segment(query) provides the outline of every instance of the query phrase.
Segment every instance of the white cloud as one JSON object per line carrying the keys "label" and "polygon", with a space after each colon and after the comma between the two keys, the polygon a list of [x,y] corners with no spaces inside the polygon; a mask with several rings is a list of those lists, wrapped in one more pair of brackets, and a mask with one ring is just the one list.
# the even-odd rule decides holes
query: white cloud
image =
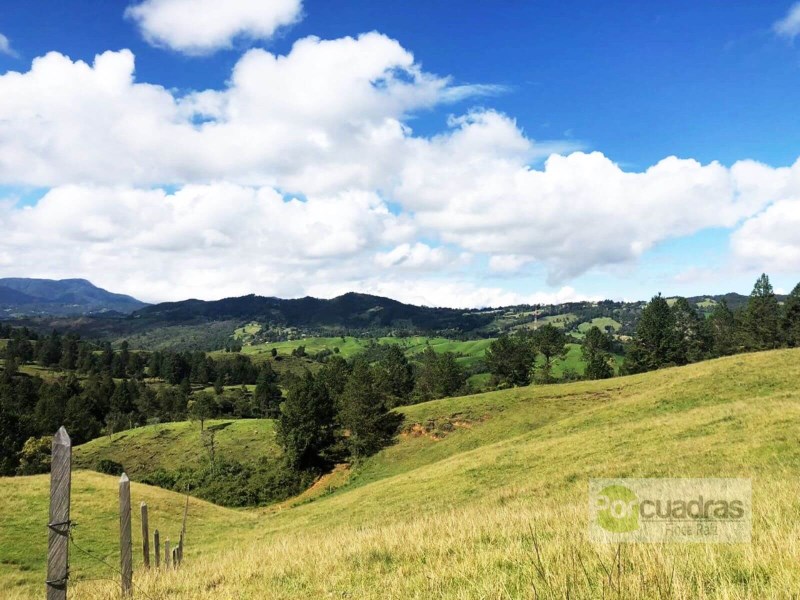
{"label": "white cloud", "polygon": [[211,182],[221,180],[254,185],[270,185],[304,193],[330,193],[350,188],[379,189],[394,177],[410,131],[403,121],[412,113],[449,100],[453,94],[468,95],[472,87],[452,87],[447,80],[420,71],[411,54],[395,41],[374,32],[357,37],[325,41],[313,37],[299,40],[287,56],[277,56],[262,50],[250,50],[238,61],[226,89],[201,91],[180,96],[158,86],[134,82],[134,55],[129,51],[105,52],[90,65],[53,52],[34,61],[29,72],[0,75],[0,183],[41,186],[53,186],[74,183],[149,185]]}
{"label": "white cloud", "polygon": [[600,152],[549,156],[541,170],[527,166],[536,149],[509,118],[493,112],[480,112],[452,122],[452,131],[431,140],[413,140],[395,195],[402,205],[413,212],[420,228],[468,251],[492,255],[489,266],[494,270],[512,272],[529,262],[546,265],[552,285],[566,281],[596,267],[633,261],[661,241],[692,234],[709,227],[732,227],[793,190],[800,191],[800,167],[775,169],[750,161],[741,161],[728,168],[714,162],[705,166],[694,160],[669,157],[641,172],[626,172]]}
{"label": "white cloud", "polygon": [[33,276],[60,277],[84,276],[104,286],[149,300],[178,299],[189,297],[219,297],[256,292],[289,296],[303,295],[309,282],[369,275],[376,270],[364,269],[373,253],[408,236],[403,218],[392,215],[375,193],[345,192],[336,196],[286,200],[272,188],[250,188],[228,184],[202,186],[188,186],[170,195],[162,190],[74,186],[59,187],[48,192],[35,206],[20,208],[0,205],[0,254],[9,253],[16,257],[13,265],[0,265],[0,273]]}
{"label": "white cloud", "polygon": [[142,34],[149,43],[193,55],[206,54],[222,48],[230,48],[237,37],[257,40],[269,39],[279,27],[292,24],[300,19],[302,11],[302,0],[145,0],[139,4],[129,7],[124,14],[136,22]]}
{"label": "white cloud", "polygon": [[746,221],[731,237],[731,244],[734,254],[741,267],[771,272],[795,273],[800,272],[800,199],[800,195],[778,201],[761,213]]}
{"label": "white cloud", "polygon": [[787,14],[781,19],[773,24],[773,31],[780,36],[790,39],[793,39],[799,35],[800,35],[800,1],[791,6]]}
{"label": "white cloud", "polygon": [[[37,206],[27,209],[0,207],[0,266],[5,273],[50,276],[85,276],[108,287],[152,299],[219,296],[251,292],[288,295],[356,289],[461,306],[533,301],[527,296],[479,285],[481,263],[496,273],[516,273],[528,265],[546,269],[550,283],[576,295],[565,283],[590,270],[633,262],[658,243],[713,227],[739,227],[739,256],[793,255],[791,239],[770,250],[747,241],[766,237],[768,214],[800,194],[800,163],[780,169],[745,160],[730,166],[669,157],[640,172],[625,171],[600,152],[584,153],[563,142],[539,143],[529,138],[511,117],[488,109],[450,117],[444,130],[433,137],[416,136],[410,126],[415,113],[471,95],[492,93],[492,86],[453,86],[449,79],[424,72],[407,49],[382,34],[370,33],[355,38],[298,40],[285,57],[257,49],[246,52],[238,61],[225,88],[183,94],[134,80],[134,56],[129,50],[99,54],[91,65],[54,53],[36,59],[28,72],[0,74],[0,185],[53,187]],[[285,202],[275,189],[305,197],[308,201]],[[41,248],[45,238],[58,252]]]}
{"label": "white cloud", "polygon": [[516,273],[526,265],[530,260],[528,258],[505,254],[498,254],[490,257],[489,263],[489,267],[492,271],[500,273]]}
{"label": "white cloud", "polygon": [[578,293],[573,287],[565,286],[553,292],[541,292],[526,294],[510,291],[497,287],[482,286],[462,278],[410,279],[380,279],[375,278],[367,280],[353,280],[333,283],[313,284],[309,292],[312,296],[331,297],[356,289],[362,292],[393,298],[409,304],[432,306],[443,306],[459,308],[496,307],[523,304],[553,304],[585,300],[597,300],[601,298]]}
{"label": "white cloud", "polygon": [[18,55],[12,47],[9,39],[4,35],[0,32],[0,54],[4,54],[13,57],[17,57]]}
{"label": "white cloud", "polygon": [[375,255],[374,261],[379,267],[386,268],[420,269],[435,269],[443,267],[453,260],[447,251],[442,247],[433,248],[426,244],[418,242],[413,244],[407,243],[399,245],[387,252],[381,252]]}

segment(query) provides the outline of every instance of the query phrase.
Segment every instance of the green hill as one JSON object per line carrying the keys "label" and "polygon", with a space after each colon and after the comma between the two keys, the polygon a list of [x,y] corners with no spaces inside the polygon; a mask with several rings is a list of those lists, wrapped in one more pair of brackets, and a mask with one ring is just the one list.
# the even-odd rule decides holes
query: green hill
{"label": "green hill", "polygon": [[[129,430],[95,439],[74,449],[74,463],[77,468],[95,469],[100,460],[107,459],[121,464],[132,479],[137,480],[160,469],[173,470],[179,467],[195,467],[208,458],[208,450],[201,437],[199,423],[182,422],[158,424]],[[205,423],[206,430],[215,432],[215,452],[218,457],[232,459],[245,463],[255,463],[264,459],[277,458],[280,452],[275,442],[274,421],[265,419],[249,419],[245,420],[210,420]]]}
{"label": "green hill", "polygon": [[[402,409],[407,421],[397,443],[360,464],[348,476],[321,482],[298,502],[252,511],[214,513],[241,519],[230,524],[229,551],[216,539],[195,541],[179,574],[134,578],[153,597],[188,598],[299,598],[322,597],[385,598],[780,598],[800,587],[800,502],[796,483],[800,468],[800,387],[800,349],[734,356],[684,367],[604,381],[522,388],[431,402]],[[587,483],[594,477],[664,477],[752,477],[754,515],[752,544],[651,544],[601,545],[588,540]],[[43,507],[46,478],[0,479],[0,524],[15,531],[14,556],[40,556],[44,512],[25,509],[24,501]],[[41,584],[42,572],[22,572],[3,555],[1,572],[6,589],[15,581]],[[109,581],[78,584],[76,598],[113,598],[118,590]],[[93,475],[98,490],[104,481],[113,493],[114,479]],[[96,507],[113,520],[114,501]],[[75,501],[85,502],[88,488],[75,489]],[[39,595],[40,587],[19,587],[21,594]]]}

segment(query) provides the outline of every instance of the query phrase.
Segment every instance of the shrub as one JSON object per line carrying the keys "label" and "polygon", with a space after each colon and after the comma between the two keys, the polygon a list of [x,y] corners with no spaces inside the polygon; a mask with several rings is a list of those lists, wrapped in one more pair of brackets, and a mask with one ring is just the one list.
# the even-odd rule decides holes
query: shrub
{"label": "shrub", "polygon": [[96,466],[96,470],[101,473],[112,475],[120,476],[124,471],[123,465],[117,462],[110,459],[102,459],[98,461]]}

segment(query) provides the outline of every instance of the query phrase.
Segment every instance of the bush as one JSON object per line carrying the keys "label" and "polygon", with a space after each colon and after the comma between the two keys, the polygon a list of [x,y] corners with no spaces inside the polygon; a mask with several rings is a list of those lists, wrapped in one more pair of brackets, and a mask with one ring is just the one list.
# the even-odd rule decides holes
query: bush
{"label": "bush", "polygon": [[96,467],[96,471],[106,474],[111,475],[121,476],[124,471],[123,465],[117,462],[110,459],[102,459],[98,461]]}
{"label": "bush", "polygon": [[170,472],[160,469],[144,477],[141,482],[182,493],[190,492],[194,496],[222,506],[234,507],[257,506],[283,500],[301,492],[313,482],[315,473],[298,473],[281,464],[246,465],[232,460],[218,460],[213,463],[208,462],[198,468],[181,468],[174,472]]}

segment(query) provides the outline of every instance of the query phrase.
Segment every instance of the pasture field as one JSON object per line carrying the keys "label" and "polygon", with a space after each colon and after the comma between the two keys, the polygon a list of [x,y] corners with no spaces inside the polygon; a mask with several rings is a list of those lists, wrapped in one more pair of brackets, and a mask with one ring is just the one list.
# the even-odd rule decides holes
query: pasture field
{"label": "pasture field", "polygon": [[[122,464],[131,479],[136,480],[161,468],[170,471],[180,467],[197,467],[207,458],[208,452],[201,439],[199,422],[179,422],[151,425],[133,429],[98,438],[76,447],[73,452],[74,463],[77,468],[94,469],[100,459],[109,459]],[[280,451],[275,441],[274,421],[266,419],[230,420],[209,420],[205,422],[205,429],[215,431],[215,452],[218,457],[232,459],[245,463],[265,460],[277,460]]]}
{"label": "pasture field", "polygon": [[[513,598],[740,599],[787,598],[800,587],[800,495],[800,444],[796,443],[800,419],[800,350],[782,350],[733,357],[611,380],[519,388],[459,398],[449,398],[400,409],[407,419],[396,443],[334,478],[321,493],[302,502],[246,511],[231,511],[203,505],[215,527],[190,531],[184,568],[174,573],[135,573],[134,582],[150,598]],[[753,488],[753,536],[751,544],[601,544],[588,539],[588,480],[597,477],[751,477]],[[0,581],[13,599],[41,595],[42,565],[47,477],[0,479],[0,521],[3,531],[13,531],[14,543],[1,542]],[[93,507],[93,520],[84,512],[79,528],[89,543],[114,538],[116,478],[77,472],[73,504]],[[89,600],[119,596],[114,582],[84,580],[98,573],[80,561],[75,568],[74,597]],[[134,503],[148,494],[172,498],[180,507],[181,496],[135,485]],[[107,543],[108,562],[117,560],[113,544]]]}
{"label": "pasture field", "polygon": [[609,317],[597,317],[588,322],[581,323],[578,327],[579,332],[584,333],[588,332],[594,326],[598,327],[601,331],[605,332],[606,328],[610,328],[615,332],[619,330],[622,326],[619,322]]}

